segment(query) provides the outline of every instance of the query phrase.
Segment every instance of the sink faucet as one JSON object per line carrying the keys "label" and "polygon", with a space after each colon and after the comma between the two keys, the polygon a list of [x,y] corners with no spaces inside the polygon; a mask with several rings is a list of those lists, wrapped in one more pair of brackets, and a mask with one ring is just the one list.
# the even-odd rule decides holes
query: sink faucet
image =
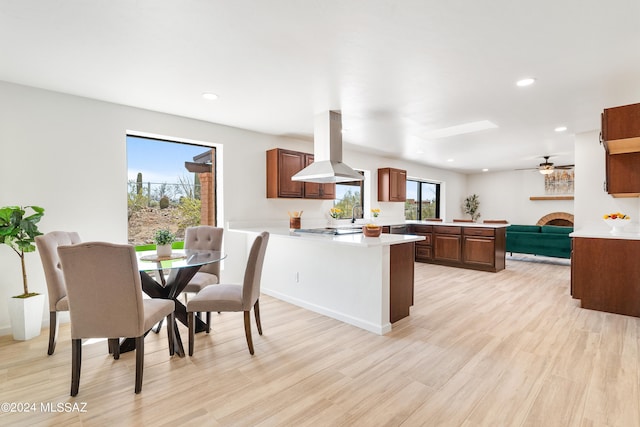
{"label": "sink faucet", "polygon": [[356,216],[355,211],[356,213],[356,208],[359,208],[360,206],[357,202],[352,208],[352,219],[351,221],[353,225],[356,221]]}

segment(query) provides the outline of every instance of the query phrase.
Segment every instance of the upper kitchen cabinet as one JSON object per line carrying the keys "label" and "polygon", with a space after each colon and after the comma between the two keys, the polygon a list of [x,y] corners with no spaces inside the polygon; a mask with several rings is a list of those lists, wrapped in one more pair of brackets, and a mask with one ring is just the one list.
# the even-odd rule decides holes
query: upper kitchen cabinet
{"label": "upper kitchen cabinet", "polygon": [[606,153],[606,191],[616,197],[640,197],[640,103],[607,109],[602,113],[602,138]]}
{"label": "upper kitchen cabinet", "polygon": [[335,184],[325,184],[309,183],[297,181],[292,181],[291,177],[308,165],[313,162],[314,156],[311,154],[289,150],[276,148],[267,151],[267,198],[300,198],[323,199],[331,199],[335,198]]}
{"label": "upper kitchen cabinet", "polygon": [[640,104],[629,105],[605,109],[602,114],[602,139],[609,154],[620,154],[634,152],[640,152]]}
{"label": "upper kitchen cabinet", "polygon": [[406,182],[407,174],[406,170],[391,168],[380,168],[378,171],[378,201],[391,202],[402,202],[406,201]]}

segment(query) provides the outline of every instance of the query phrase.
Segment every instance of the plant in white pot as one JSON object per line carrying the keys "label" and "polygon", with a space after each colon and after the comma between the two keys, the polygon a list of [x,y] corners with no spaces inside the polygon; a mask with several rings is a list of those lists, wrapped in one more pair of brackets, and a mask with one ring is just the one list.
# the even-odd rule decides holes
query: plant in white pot
{"label": "plant in white pot", "polygon": [[[36,251],[34,243],[35,237],[42,234],[38,229],[37,225],[44,213],[44,209],[37,206],[7,206],[0,209],[0,242],[9,246],[20,257],[23,280],[23,293],[9,298],[9,311],[14,339],[19,340],[27,340],[39,335],[41,328],[45,295],[29,291],[25,263],[25,253]],[[31,215],[26,216],[27,209],[34,211]]]}
{"label": "plant in white pot", "polygon": [[160,229],[155,232],[154,239],[156,246],[157,257],[167,257],[171,256],[172,250],[172,244],[175,240],[175,236],[170,230],[166,229]]}

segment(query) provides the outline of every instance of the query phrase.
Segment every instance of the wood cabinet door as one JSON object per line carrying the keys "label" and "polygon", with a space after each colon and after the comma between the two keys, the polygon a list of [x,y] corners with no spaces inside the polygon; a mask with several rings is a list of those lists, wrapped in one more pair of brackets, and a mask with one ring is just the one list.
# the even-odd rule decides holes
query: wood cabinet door
{"label": "wood cabinet door", "polygon": [[410,315],[410,308],[414,302],[414,264],[413,260],[414,254],[414,243],[405,243],[403,244],[391,245],[390,250],[390,322],[393,323]]}
{"label": "wood cabinet door", "polygon": [[296,181],[292,181],[291,177],[305,167],[305,163],[304,154],[292,151],[284,150],[279,150],[278,155],[278,197],[300,198],[304,197],[304,189],[303,182]]}
{"label": "wood cabinet door", "polygon": [[390,174],[390,201],[395,201],[402,202],[406,201],[406,171],[402,170],[395,169],[391,169]]}
{"label": "wood cabinet door", "polygon": [[435,260],[460,263],[461,261],[461,235],[445,234],[434,234],[433,241],[433,257]]}
{"label": "wood cabinet door", "polygon": [[495,239],[490,237],[470,236],[464,236],[463,253],[463,259],[465,263],[474,264],[479,264],[493,267],[495,258]]}
{"label": "wood cabinet door", "polygon": [[612,154],[607,155],[606,163],[607,183],[607,192],[610,194],[625,194],[634,195],[640,193],[640,153],[626,153],[624,154]]}

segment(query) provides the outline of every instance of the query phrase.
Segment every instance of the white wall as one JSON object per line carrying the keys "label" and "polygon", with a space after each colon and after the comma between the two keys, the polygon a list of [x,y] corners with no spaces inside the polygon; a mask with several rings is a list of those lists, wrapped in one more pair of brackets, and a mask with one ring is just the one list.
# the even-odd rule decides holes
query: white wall
{"label": "white wall", "polygon": [[544,200],[540,201],[533,201],[528,198],[532,196],[544,196],[544,176],[535,170],[522,170],[490,173],[473,174],[468,176],[468,194],[478,194],[480,201],[481,220],[486,219],[505,219],[514,224],[534,224],[543,216],[553,212],[563,212],[574,213],[574,205],[573,201]]}
{"label": "white wall", "polygon": [[[288,223],[287,211],[304,209],[306,218],[323,218],[331,205],[329,201],[266,199],[265,194],[265,150],[280,147],[312,152],[312,143],[272,136],[200,121],[27,87],[0,82],[0,150],[2,154],[0,206],[36,204],[45,208],[45,215],[40,224],[40,231],[77,230],[84,241],[102,240],[127,243],[127,225],[126,186],[127,180],[126,131],[134,131],[223,145],[223,216],[225,221],[282,220],[284,225]],[[347,150],[343,159],[350,166],[374,171],[366,188],[374,197],[373,206],[379,206],[386,218],[402,217],[403,203],[377,203],[377,176],[375,172],[378,167],[398,167],[407,169],[410,176],[443,181],[446,189],[445,211],[451,213],[451,219],[459,214],[459,206],[466,193],[466,177],[460,174]],[[6,299],[21,292],[20,259],[5,245],[0,245],[0,307],[6,307]],[[246,241],[234,239],[231,233],[225,233],[225,249],[229,255],[224,265],[223,280],[240,280],[244,271]],[[47,293],[39,255],[27,254],[27,271],[32,291]],[[6,309],[0,309],[0,335],[9,334],[9,320]],[[43,319],[47,325],[48,316],[46,312]]]}

